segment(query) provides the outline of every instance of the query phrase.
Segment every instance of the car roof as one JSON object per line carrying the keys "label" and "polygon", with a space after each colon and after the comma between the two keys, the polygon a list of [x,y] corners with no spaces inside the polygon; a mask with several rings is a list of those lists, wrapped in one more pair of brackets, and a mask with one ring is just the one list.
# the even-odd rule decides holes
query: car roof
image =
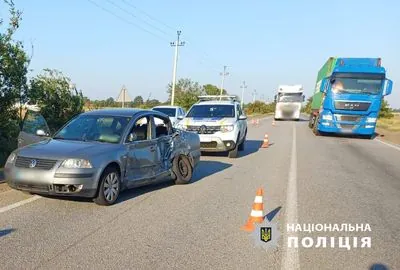
{"label": "car roof", "polygon": [[153,112],[154,111],[144,109],[132,108],[110,108],[108,109],[99,109],[82,113],[82,115],[103,115],[118,116],[122,116],[131,117],[141,112],[145,112],[149,111]]}
{"label": "car roof", "polygon": [[193,105],[233,105],[237,104],[237,102],[224,100],[212,100],[208,101],[202,101],[195,104]]}
{"label": "car roof", "polygon": [[182,107],[177,106],[165,105],[161,105],[159,106],[152,107],[154,108],[152,109],[157,108],[172,108],[177,109]]}

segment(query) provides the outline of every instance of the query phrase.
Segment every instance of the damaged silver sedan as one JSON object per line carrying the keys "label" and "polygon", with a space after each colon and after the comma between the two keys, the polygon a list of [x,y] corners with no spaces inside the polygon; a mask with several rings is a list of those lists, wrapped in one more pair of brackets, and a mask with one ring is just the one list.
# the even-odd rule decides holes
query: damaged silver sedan
{"label": "damaged silver sedan", "polygon": [[[110,205],[115,203],[122,190],[163,181],[174,180],[176,184],[185,184],[190,182],[195,167],[200,159],[200,140],[197,134],[174,129],[167,115],[155,111],[131,109],[109,109],[88,112],[81,114],[70,121],[58,132],[52,138],[20,148],[11,153],[5,165],[5,175],[8,185],[15,189],[33,193],[66,196],[73,196],[93,198],[96,203],[102,205]],[[37,134],[44,133],[38,130]]]}

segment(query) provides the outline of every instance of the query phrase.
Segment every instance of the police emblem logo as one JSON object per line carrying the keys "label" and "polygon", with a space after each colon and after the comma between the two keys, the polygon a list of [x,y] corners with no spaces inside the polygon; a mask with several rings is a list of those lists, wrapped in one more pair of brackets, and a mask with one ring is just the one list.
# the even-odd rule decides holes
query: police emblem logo
{"label": "police emblem logo", "polygon": [[261,227],[260,230],[260,240],[266,243],[270,241],[271,241],[272,237],[272,231],[271,227]]}

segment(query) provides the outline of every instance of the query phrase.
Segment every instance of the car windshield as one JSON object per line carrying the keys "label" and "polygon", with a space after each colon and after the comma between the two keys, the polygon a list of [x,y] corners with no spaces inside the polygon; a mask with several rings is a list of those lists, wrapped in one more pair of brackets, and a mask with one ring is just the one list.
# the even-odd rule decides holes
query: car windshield
{"label": "car windshield", "polygon": [[175,117],[176,115],[176,109],[174,108],[153,108],[153,110],[158,111],[167,115],[170,117]]}
{"label": "car windshield", "polygon": [[332,85],[331,89],[334,94],[348,93],[355,94],[359,94],[376,95],[380,94],[383,84],[383,80],[379,78],[337,78],[332,81]]}
{"label": "car windshield", "polygon": [[303,100],[303,98],[301,93],[289,94],[291,93],[287,93],[285,94],[281,94],[279,97],[278,103],[279,102],[302,102]]}
{"label": "car windshield", "polygon": [[114,116],[88,115],[82,115],[72,120],[54,136],[54,139],[64,140],[87,141],[95,141],[111,143],[118,143],[120,140],[130,120],[129,117]]}
{"label": "car windshield", "polygon": [[218,117],[235,117],[235,109],[233,105],[194,105],[190,110],[187,116],[190,117],[201,117],[205,118]]}

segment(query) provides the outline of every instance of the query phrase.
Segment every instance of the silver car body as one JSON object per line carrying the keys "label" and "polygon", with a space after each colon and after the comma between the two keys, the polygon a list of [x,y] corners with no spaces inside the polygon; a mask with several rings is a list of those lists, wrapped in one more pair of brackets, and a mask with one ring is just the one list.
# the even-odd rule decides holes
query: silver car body
{"label": "silver car body", "polygon": [[[17,149],[10,155],[15,155],[14,161],[5,164],[5,177],[7,182],[12,188],[42,194],[88,197],[94,197],[98,189],[100,177],[105,169],[110,165],[117,166],[120,172],[122,189],[130,188],[170,179],[175,177],[172,171],[172,159],[177,155],[182,154],[188,157],[192,166],[196,166],[200,159],[200,142],[197,134],[171,129],[168,135],[156,137],[154,118],[163,119],[169,123],[168,117],[160,112],[146,110],[124,109],[112,109],[108,110],[100,110],[83,113],[82,115],[96,115],[125,116],[131,118],[118,144],[93,141],[77,141],[49,139]],[[126,142],[129,134],[135,123],[144,117],[149,117],[151,126],[150,130],[151,134],[151,139],[130,142]],[[68,159],[80,159],[89,160],[93,168],[83,168],[75,169],[62,167],[61,164]],[[68,189],[69,185],[75,185],[74,192]]]}

